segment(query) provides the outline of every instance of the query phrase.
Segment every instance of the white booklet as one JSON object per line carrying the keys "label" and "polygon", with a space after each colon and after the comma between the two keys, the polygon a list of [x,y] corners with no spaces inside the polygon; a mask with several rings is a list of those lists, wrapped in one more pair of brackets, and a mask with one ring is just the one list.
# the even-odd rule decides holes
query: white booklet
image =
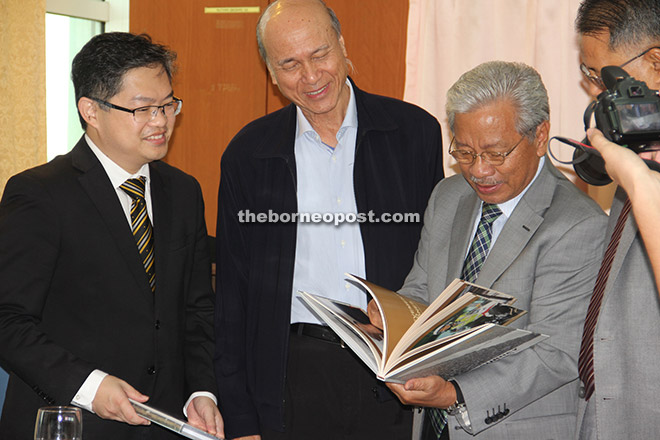
{"label": "white booklet", "polygon": [[219,438],[214,436],[170,415],[139,402],[129,399],[135,410],[138,415],[150,421],[175,432],[187,438],[195,440],[218,440]]}

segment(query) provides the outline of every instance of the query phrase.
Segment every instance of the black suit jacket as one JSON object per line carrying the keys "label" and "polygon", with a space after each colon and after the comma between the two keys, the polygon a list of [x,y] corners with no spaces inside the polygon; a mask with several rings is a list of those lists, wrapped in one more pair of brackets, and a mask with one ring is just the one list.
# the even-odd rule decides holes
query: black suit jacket
{"label": "black suit jacket", "polygon": [[[238,212],[248,210],[253,213],[296,213],[297,208],[294,142],[296,123],[296,107],[289,106],[250,123],[235,136],[223,155],[218,207],[218,267],[216,321],[216,371],[221,409],[225,423],[225,432],[229,438],[258,433],[260,424],[273,429],[282,429],[283,395],[287,359],[296,239],[296,223],[239,223]],[[398,100],[365,93],[353,85],[357,107],[358,125],[354,170],[354,188],[358,211],[365,214],[372,210],[375,216],[385,213],[415,213],[419,215],[419,223],[364,223],[360,225],[365,255],[366,274],[370,281],[393,290],[400,288],[411,266],[420,235],[423,214],[433,187],[443,177],[441,129],[436,119],[421,108]]]}
{"label": "black suit jacket", "polygon": [[[0,204],[0,357],[11,372],[0,428],[0,439],[31,438],[37,408],[52,404],[67,405],[92,370],[99,369],[125,380],[139,391],[150,396],[152,405],[178,415],[190,393],[197,391],[216,392],[212,363],[212,338],[213,300],[201,190],[195,179],[162,162],[151,163],[150,168],[155,245],[156,293],[151,292],[127,219],[105,171],[83,138],[70,153],[56,158],[49,163],[14,176],[8,182]],[[84,410],[83,430],[85,438],[96,439],[167,438],[170,434],[158,427],[135,427],[102,419]]]}

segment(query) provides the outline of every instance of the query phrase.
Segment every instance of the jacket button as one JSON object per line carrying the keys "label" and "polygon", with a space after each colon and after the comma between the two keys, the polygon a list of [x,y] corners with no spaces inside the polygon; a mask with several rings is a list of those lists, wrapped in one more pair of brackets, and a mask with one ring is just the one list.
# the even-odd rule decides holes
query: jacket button
{"label": "jacket button", "polygon": [[150,375],[154,375],[156,372],[156,370],[154,366],[152,366],[148,368],[147,373]]}
{"label": "jacket button", "polygon": [[155,324],[155,328],[156,330],[160,329],[160,321],[158,320],[156,320]]}
{"label": "jacket button", "polygon": [[586,395],[586,391],[584,385],[581,384],[579,388],[578,394],[579,398],[584,398]]}

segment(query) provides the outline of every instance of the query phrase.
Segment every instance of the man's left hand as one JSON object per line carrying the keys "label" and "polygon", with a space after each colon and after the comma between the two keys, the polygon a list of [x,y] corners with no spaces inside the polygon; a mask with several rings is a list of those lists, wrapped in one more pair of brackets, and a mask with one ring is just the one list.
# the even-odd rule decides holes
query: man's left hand
{"label": "man's left hand", "polygon": [[387,383],[387,385],[397,396],[403,404],[426,407],[447,408],[456,402],[457,397],[454,385],[438,376],[429,376],[429,377],[410,379],[404,384]]}
{"label": "man's left hand", "polygon": [[219,438],[224,438],[224,425],[222,417],[216,405],[211,398],[204,396],[198,396],[192,400],[187,409],[188,419],[188,423],[195,427],[203,430]]}

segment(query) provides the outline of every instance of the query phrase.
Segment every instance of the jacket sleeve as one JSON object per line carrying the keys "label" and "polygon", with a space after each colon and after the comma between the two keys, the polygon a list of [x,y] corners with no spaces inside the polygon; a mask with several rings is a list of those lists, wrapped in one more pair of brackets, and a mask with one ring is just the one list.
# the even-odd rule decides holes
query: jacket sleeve
{"label": "jacket sleeve", "polygon": [[62,245],[60,241],[61,236],[56,205],[41,182],[26,173],[11,178],[6,186],[0,206],[0,355],[5,366],[25,382],[48,403],[65,405],[70,403],[75,393],[95,367],[66,349],[41,329],[42,310],[49,299],[50,286]]}
{"label": "jacket sleeve", "polygon": [[[580,342],[580,336],[586,310],[602,255],[603,233],[606,226],[606,217],[600,213],[583,217],[569,225],[560,222],[553,230],[555,237],[544,246],[529,252],[527,248],[518,258],[535,261],[533,272],[510,274],[509,279],[494,283],[492,288],[515,295],[523,289],[531,289],[531,298],[528,309],[526,329],[534,332],[549,335],[548,339],[531,348],[455,377],[464,396],[474,435],[508,418],[506,417],[488,420],[489,416],[507,409],[510,417],[520,410],[567,384],[577,379],[577,359]],[[563,412],[570,413],[570,406],[567,402]],[[562,413],[562,408],[557,408],[555,415]],[[534,414],[538,417],[553,414]]]}
{"label": "jacket sleeve", "polygon": [[215,367],[219,393],[219,404],[225,423],[225,432],[228,438],[257,434],[259,430],[258,416],[252,399],[248,391],[246,356],[246,308],[249,270],[248,239],[246,228],[239,220],[239,212],[245,204],[240,188],[239,171],[233,166],[226,152],[221,164],[221,178],[218,197],[217,240],[217,272],[215,327],[216,338]]}
{"label": "jacket sleeve", "polygon": [[190,192],[195,196],[192,200],[194,204],[187,215],[194,215],[194,248],[189,272],[184,275],[190,278],[185,292],[186,304],[186,314],[185,341],[184,345],[187,392],[188,396],[194,392],[203,391],[210,392],[217,396],[217,390],[213,371],[214,335],[214,304],[215,300],[210,279],[211,269],[208,245],[208,235],[204,217],[204,206],[201,189],[198,182],[193,179],[194,189]]}

